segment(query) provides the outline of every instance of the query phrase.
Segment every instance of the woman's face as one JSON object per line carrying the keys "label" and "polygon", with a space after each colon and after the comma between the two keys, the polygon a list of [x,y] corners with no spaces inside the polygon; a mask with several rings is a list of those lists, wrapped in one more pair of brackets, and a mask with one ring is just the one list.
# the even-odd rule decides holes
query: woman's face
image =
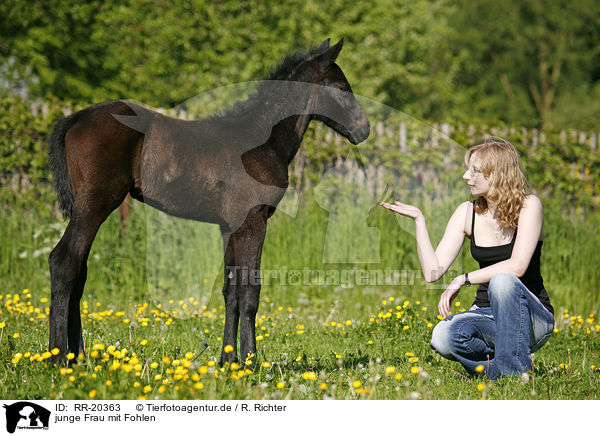
{"label": "woman's face", "polygon": [[474,196],[485,196],[489,191],[490,186],[489,181],[484,175],[481,170],[481,160],[477,157],[477,153],[473,153],[470,158],[469,167],[464,174],[463,177],[467,182],[470,188],[471,194]]}

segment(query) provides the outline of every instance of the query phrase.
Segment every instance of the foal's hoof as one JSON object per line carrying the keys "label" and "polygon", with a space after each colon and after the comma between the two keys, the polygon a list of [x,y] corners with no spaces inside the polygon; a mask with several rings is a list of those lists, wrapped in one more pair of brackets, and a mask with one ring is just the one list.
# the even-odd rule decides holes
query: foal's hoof
{"label": "foal's hoof", "polygon": [[47,359],[48,363],[52,366],[66,366],[68,363],[68,361],[65,354],[60,353],[56,355],[53,355]]}
{"label": "foal's hoof", "polygon": [[230,353],[226,353],[228,354],[223,353],[221,357],[219,364],[222,368],[223,367],[228,364],[234,363],[238,363],[238,359],[236,354]]}

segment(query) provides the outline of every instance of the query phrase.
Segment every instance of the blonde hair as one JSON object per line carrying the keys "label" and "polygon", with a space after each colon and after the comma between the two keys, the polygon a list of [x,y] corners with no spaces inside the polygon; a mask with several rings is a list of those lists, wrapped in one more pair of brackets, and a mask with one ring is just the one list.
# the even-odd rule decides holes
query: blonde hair
{"label": "blonde hair", "polygon": [[[516,229],[520,212],[523,206],[525,198],[529,191],[529,186],[522,169],[520,159],[517,151],[511,143],[499,137],[491,137],[481,144],[469,148],[465,155],[465,163],[468,167],[472,156],[476,153],[481,162],[481,171],[490,184],[489,192],[486,196],[496,207],[496,216],[502,227]],[[475,202],[475,211],[481,214],[488,210],[487,199],[480,195]]]}

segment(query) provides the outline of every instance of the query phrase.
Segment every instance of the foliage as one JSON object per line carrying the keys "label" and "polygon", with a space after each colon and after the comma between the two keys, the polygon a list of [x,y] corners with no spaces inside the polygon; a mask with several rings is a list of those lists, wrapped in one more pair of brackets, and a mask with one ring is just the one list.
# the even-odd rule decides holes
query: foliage
{"label": "foliage", "polygon": [[347,44],[339,60],[357,93],[418,117],[440,121],[457,120],[463,123],[503,122],[528,126],[595,128],[599,113],[598,105],[590,92],[597,94],[600,68],[600,16],[598,3],[592,0],[548,2],[519,0],[496,2],[489,0],[451,2],[447,0],[379,0],[364,2],[301,0],[252,2],[192,0],[167,2],[160,0],[93,1],[82,3],[75,0],[28,1],[8,0],[0,4],[0,69],[5,75],[1,87],[35,98],[55,97],[85,105],[109,99],[128,98],[163,107],[173,106],[201,92],[234,83],[265,78],[266,71],[287,53],[317,44],[329,37],[335,40],[344,37]]}
{"label": "foliage", "polygon": [[[597,105],[588,99],[574,98],[574,91],[577,95],[598,81],[599,64],[598,39],[600,32],[600,11],[598,3],[594,1],[572,2],[560,0],[551,2],[514,0],[499,2],[477,0],[459,2],[460,6],[453,11],[452,20],[454,24],[451,45],[458,47],[459,69],[455,79],[458,112],[472,118],[476,117],[482,120],[496,118],[503,121],[527,125],[548,125],[550,120],[566,126],[560,122],[570,118],[576,125],[595,128],[597,124],[593,120],[598,118]],[[580,121],[574,121],[564,103],[588,108],[587,113]],[[594,112],[588,112],[590,102]],[[554,103],[557,98],[561,105]]]}

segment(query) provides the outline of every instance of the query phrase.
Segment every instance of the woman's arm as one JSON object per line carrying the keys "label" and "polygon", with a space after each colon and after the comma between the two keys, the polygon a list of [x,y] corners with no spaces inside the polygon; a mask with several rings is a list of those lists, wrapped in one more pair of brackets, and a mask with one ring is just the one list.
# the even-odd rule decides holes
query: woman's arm
{"label": "woman's arm", "polygon": [[[518,231],[511,257],[508,259],[475,271],[469,272],[469,279],[472,284],[488,283],[494,275],[505,272],[520,277],[525,274],[537,245],[542,230],[543,218],[543,208],[540,199],[533,195],[529,195],[526,199],[519,216],[518,225]],[[445,317],[449,315],[449,308],[452,301],[456,296],[458,292],[465,282],[465,275],[463,274],[454,279],[442,295],[439,302],[438,307],[440,314]]]}
{"label": "woman's arm", "polygon": [[392,204],[381,202],[382,206],[397,213],[414,218],[416,227],[417,253],[425,280],[428,282],[433,282],[439,280],[445,273],[456,258],[463,244],[465,233],[465,218],[467,213],[469,202],[465,202],[460,205],[453,214],[448,223],[443,237],[435,251],[432,246],[428,233],[424,217],[421,211],[416,207],[398,202]]}

